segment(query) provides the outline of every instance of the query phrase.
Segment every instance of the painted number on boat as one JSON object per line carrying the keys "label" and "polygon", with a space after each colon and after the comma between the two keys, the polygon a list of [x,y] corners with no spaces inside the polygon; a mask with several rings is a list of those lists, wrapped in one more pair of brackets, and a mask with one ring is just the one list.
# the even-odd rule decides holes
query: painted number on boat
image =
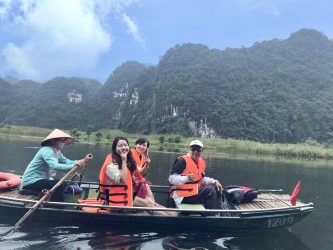
{"label": "painted number on boat", "polygon": [[289,217],[280,217],[272,218],[268,220],[268,228],[274,228],[288,226],[293,224],[294,218],[291,216],[287,216]]}

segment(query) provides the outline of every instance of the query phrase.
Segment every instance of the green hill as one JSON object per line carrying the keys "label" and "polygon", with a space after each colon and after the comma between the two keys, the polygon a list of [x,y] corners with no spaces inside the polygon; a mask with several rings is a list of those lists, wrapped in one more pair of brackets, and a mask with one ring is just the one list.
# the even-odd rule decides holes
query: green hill
{"label": "green hill", "polygon": [[[0,91],[5,94],[0,96],[0,123],[49,127],[70,128],[118,128],[128,132],[143,133],[171,133],[209,137],[244,139],[264,142],[299,143],[311,138],[323,143],[333,141],[333,41],[317,30],[302,29],[292,34],[288,39],[282,40],[275,39],[256,43],[249,48],[217,50],[200,44],[189,44],[177,45],[167,51],[156,66],[147,67],[137,62],[129,61],[118,67],[110,76],[104,85],[90,79],[57,77],[43,84],[29,82],[12,85],[4,80],[0,80]],[[82,97],[79,102],[70,101],[69,93]]]}

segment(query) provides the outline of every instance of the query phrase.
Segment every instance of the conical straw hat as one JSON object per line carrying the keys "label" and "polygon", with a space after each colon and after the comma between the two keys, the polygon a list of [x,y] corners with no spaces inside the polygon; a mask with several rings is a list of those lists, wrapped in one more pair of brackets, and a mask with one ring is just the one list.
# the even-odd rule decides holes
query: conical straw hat
{"label": "conical straw hat", "polygon": [[55,129],[41,142],[41,146],[44,146],[47,141],[53,139],[61,138],[65,138],[67,139],[65,143],[65,144],[69,144],[74,142],[75,139],[73,137],[66,133],[58,129]]}

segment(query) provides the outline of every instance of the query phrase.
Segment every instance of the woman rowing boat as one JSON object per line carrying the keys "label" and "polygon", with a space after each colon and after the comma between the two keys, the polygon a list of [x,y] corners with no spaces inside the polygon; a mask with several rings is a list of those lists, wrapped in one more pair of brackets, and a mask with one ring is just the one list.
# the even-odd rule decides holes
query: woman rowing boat
{"label": "woman rowing boat", "polygon": [[[74,138],[68,134],[58,129],[54,129],[41,143],[41,147],[42,146],[27,167],[23,175],[22,180],[21,188],[25,190],[30,190],[38,193],[45,189],[50,189],[57,184],[59,180],[53,178],[56,176],[56,171],[61,171],[66,172],[70,170],[75,166],[84,167],[84,160],[72,160],[68,159],[63,155],[61,151],[64,147],[66,145],[74,142]],[[63,183],[54,193],[51,198],[51,202],[52,201],[64,202],[64,194],[67,184]]]}

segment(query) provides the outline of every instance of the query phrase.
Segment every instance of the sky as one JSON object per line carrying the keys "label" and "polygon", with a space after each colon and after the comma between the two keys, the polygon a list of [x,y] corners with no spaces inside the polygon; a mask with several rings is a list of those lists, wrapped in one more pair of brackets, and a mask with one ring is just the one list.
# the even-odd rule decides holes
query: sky
{"label": "sky", "polygon": [[186,43],[204,44],[211,48],[217,49],[251,47],[253,43],[274,39],[286,39],[293,33],[302,28],[309,28],[319,30],[332,40],[333,36],[333,1],[329,0],[94,0],[0,0],[0,77],[12,76],[21,79],[28,79],[40,82],[44,82],[58,76],[73,77],[86,77],[96,79],[102,83],[106,81],[114,69],[129,60],[134,60],[147,65],[157,65],[160,59],[169,48]]}

